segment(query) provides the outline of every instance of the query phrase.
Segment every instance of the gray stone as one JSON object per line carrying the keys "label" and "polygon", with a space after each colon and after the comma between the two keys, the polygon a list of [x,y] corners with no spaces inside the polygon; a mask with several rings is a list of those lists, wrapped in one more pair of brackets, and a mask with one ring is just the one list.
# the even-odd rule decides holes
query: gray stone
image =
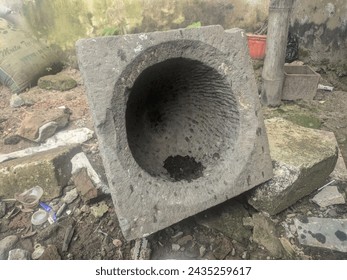
{"label": "gray stone", "polygon": [[78,193],[76,188],[73,188],[73,189],[66,193],[63,199],[64,202],[68,204],[72,203],[78,196]]}
{"label": "gray stone", "polygon": [[219,206],[218,206],[213,209],[204,212],[196,216],[196,221],[197,223],[206,227],[215,229],[221,232],[228,237],[242,243],[247,243],[252,233],[251,228],[244,227],[243,223],[243,219],[249,217],[248,211],[244,208],[242,204],[236,201],[231,201]]}
{"label": "gray stone", "polygon": [[330,132],[301,127],[280,118],[273,118],[265,121],[270,147],[270,152],[274,167],[274,178],[263,184],[251,191],[248,200],[249,203],[258,210],[267,212],[272,215],[279,213],[293,204],[303,197],[311,193],[315,190],[324,185],[325,181],[334,168],[337,160],[337,144],[335,138],[332,140],[332,133]]}
{"label": "gray stone", "polygon": [[44,189],[43,200],[49,200],[60,195],[62,187],[66,186],[71,176],[71,171],[72,167],[70,161],[73,156],[81,151],[80,145],[71,145],[69,146],[56,148],[25,157],[12,160],[0,163],[0,195],[9,198],[13,198],[15,193],[22,193],[25,189],[29,189],[38,185]]}
{"label": "gray stone", "polygon": [[150,33],[85,39],[77,41],[77,54],[87,93],[107,177],[121,228],[126,239],[130,240],[148,235],[236,196],[271,178],[272,169],[268,146],[254,74],[249,57],[246,36],[241,29],[224,30],[220,25],[193,29],[184,29]]}
{"label": "gray stone", "polygon": [[343,252],[347,252],[347,219],[335,219],[325,218],[309,217],[305,217],[300,220],[296,218],[294,221],[297,228],[299,242],[303,245],[324,248],[337,251]]}
{"label": "gray stone", "polygon": [[8,260],[30,260],[31,258],[30,253],[28,251],[21,249],[14,249],[10,251],[9,252]]}
{"label": "gray stone", "polygon": [[41,77],[38,81],[38,87],[42,89],[52,90],[65,91],[69,90],[76,87],[77,86],[77,82],[72,78],[64,74],[58,73],[60,74],[53,75],[49,75]]}
{"label": "gray stone", "polygon": [[270,218],[266,217],[263,213],[258,213],[253,215],[253,221],[254,225],[253,232],[253,240],[259,244],[265,247],[272,257],[277,258],[282,258],[283,256],[284,250],[280,240],[277,236],[278,234],[275,225]]}
{"label": "gray stone", "polygon": [[11,97],[10,102],[10,107],[12,108],[16,108],[20,107],[25,104],[25,102],[19,95],[15,94],[14,93]]}
{"label": "gray stone", "polygon": [[174,251],[175,252],[180,250],[180,245],[176,244],[172,244],[172,251]]}
{"label": "gray stone", "polygon": [[321,207],[326,207],[332,205],[341,204],[345,204],[345,199],[343,195],[339,192],[337,186],[330,186],[332,185],[324,187],[317,195],[315,195],[312,199],[312,201],[319,205]]}
{"label": "gray stone", "polygon": [[5,239],[0,240],[0,260],[5,260],[8,258],[8,254],[9,252],[14,246],[18,241],[18,237],[14,235],[11,235],[4,238]]}
{"label": "gray stone", "polygon": [[233,247],[229,239],[223,237],[221,241],[218,245],[216,249],[213,250],[213,255],[214,255],[216,259],[222,260],[232,251]]}
{"label": "gray stone", "polygon": [[4,140],[4,144],[7,145],[14,145],[18,144],[21,140],[22,138],[18,135],[13,135],[6,137]]}

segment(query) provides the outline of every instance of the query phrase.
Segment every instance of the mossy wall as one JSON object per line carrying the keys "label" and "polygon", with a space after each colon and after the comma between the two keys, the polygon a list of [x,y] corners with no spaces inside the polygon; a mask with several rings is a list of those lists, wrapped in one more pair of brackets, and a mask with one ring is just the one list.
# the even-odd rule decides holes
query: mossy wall
{"label": "mossy wall", "polygon": [[[199,22],[203,25],[221,24],[225,29],[239,27],[251,32],[255,31],[261,27],[268,15],[269,0],[0,0],[0,4],[13,8],[24,16],[31,30],[39,37],[51,45],[55,45],[64,51],[74,49],[75,42],[80,38],[117,34],[157,31],[185,27],[195,22]],[[301,48],[303,48],[300,59],[320,62],[323,58],[332,61],[347,60],[347,7],[346,0],[295,0],[291,20],[291,31],[299,35]]]}
{"label": "mossy wall", "polygon": [[263,23],[267,16],[268,0],[168,0],[48,0],[22,0],[22,11],[33,31],[38,36],[45,39],[48,43],[58,45],[64,50],[73,48],[76,40],[80,38],[106,35],[145,32],[185,27],[194,22],[200,21],[202,25],[221,24],[224,28],[239,27],[253,31]]}

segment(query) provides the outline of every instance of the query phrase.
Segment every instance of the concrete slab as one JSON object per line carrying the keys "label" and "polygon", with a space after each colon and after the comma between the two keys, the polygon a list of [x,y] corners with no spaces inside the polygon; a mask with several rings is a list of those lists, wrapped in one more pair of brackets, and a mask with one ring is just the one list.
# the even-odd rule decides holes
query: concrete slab
{"label": "concrete slab", "polygon": [[303,197],[324,185],[327,178],[334,169],[337,159],[338,150],[336,141],[333,133],[325,131],[310,129],[299,126],[280,118],[274,118],[265,121],[269,141],[271,157],[274,165],[274,178],[256,188],[254,191],[250,192],[248,202],[259,211],[264,211],[272,215],[279,213],[293,204]]}
{"label": "concrete slab", "polygon": [[300,244],[310,246],[322,248],[343,252],[347,252],[347,219],[334,219],[324,218],[310,217],[308,218],[304,218],[300,220],[296,219],[294,221],[296,228],[297,226],[298,237]]}
{"label": "concrete slab", "polygon": [[239,29],[224,30],[220,25],[200,28],[176,30],[79,40],[76,46],[80,69],[84,79],[88,98],[110,189],[124,236],[129,240],[143,237],[220,203],[248,190],[272,177],[272,168],[254,74],[249,56],[245,32]]}

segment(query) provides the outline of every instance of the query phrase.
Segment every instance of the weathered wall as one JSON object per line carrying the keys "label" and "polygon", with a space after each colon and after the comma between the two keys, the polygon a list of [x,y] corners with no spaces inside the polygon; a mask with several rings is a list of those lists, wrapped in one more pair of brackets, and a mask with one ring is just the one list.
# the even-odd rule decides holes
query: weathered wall
{"label": "weathered wall", "polygon": [[[5,4],[23,14],[31,28],[37,36],[45,40],[50,44],[56,45],[63,50],[72,50],[76,40],[80,38],[107,35],[112,33],[119,34],[163,30],[184,27],[199,21],[204,25],[221,24],[224,28],[241,27],[251,32],[258,29],[267,18],[269,0],[48,0],[0,0],[0,4]],[[291,23],[291,30],[299,35],[302,49],[301,58],[319,62],[323,59],[328,59],[332,61],[340,61],[346,58],[347,45],[347,0],[297,0],[294,5]]]}
{"label": "weathered wall", "polygon": [[335,0],[331,1],[327,0],[317,0],[313,1],[307,0],[301,1],[297,0],[294,4],[291,22],[291,30],[299,36],[302,50],[300,51],[301,59],[309,59],[319,63],[329,60],[334,63],[340,61],[343,63],[347,63],[347,0]]}

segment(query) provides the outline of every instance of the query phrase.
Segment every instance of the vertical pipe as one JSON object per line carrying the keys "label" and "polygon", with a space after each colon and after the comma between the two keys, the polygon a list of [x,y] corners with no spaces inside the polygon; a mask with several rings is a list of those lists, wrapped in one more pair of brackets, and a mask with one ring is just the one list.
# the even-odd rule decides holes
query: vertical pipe
{"label": "vertical pipe", "polygon": [[271,0],[270,3],[269,10],[268,29],[266,47],[266,55],[262,75],[263,80],[261,96],[262,98],[262,104],[270,106],[279,106],[281,103],[282,90],[284,78],[284,66],[289,22],[289,18],[294,0]]}

